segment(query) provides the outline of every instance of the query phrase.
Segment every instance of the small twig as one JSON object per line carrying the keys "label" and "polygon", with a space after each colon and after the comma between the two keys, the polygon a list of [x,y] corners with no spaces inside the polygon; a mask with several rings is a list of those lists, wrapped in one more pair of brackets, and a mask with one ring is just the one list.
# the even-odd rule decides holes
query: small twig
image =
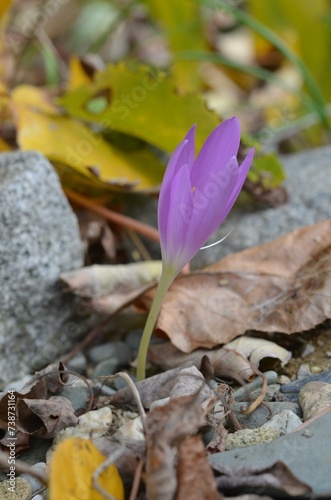
{"label": "small twig", "polygon": [[116,459],[120,457],[122,453],[124,448],[124,447],[117,450],[112,454],[94,471],[92,475],[93,487],[103,496],[108,500],[117,500],[117,499],[103,488],[98,481],[99,476],[101,475],[103,471],[107,469],[110,465],[114,463]]}
{"label": "small twig", "polygon": [[146,435],[145,421],[146,419],[146,413],[143,406],[139,392],[136,386],[130,377],[126,372],[118,372],[117,374],[101,377],[102,376],[98,377],[101,378],[105,380],[111,380],[120,377],[126,382],[131,390],[136,403],[138,408],[139,413],[141,418],[143,429]]}
{"label": "small twig", "polygon": [[127,233],[133,244],[134,244],[140,255],[145,261],[152,260],[151,256],[147,249],[140,238],[135,231],[131,230],[132,229],[127,229]]}
{"label": "small twig", "polygon": [[[122,453],[125,448],[122,447],[118,450],[117,450],[104,461],[94,472],[92,476],[93,481],[93,485],[96,490],[108,500],[116,500],[112,495],[105,491],[98,481],[99,477],[102,473],[110,464],[114,463],[116,459],[120,457]],[[109,376],[105,377],[99,377],[105,379],[114,379],[120,376],[127,383],[132,392],[138,408],[140,415],[141,420],[145,434],[146,434],[146,429],[145,425],[146,415],[145,411],[143,407],[139,393],[134,383],[126,372],[119,372],[114,375]],[[135,486],[137,471],[136,471],[134,484],[131,490],[135,492],[139,485]],[[140,469],[140,473],[138,477],[140,477],[143,461],[141,461]],[[131,491],[130,499],[131,499],[132,493]]]}
{"label": "small twig", "polygon": [[79,205],[84,207],[97,214],[114,223],[137,232],[154,241],[160,242],[158,231],[153,227],[129,217],[109,209],[98,204],[79,194],[65,188],[64,191],[68,198]]}
{"label": "small twig", "polygon": [[144,459],[140,458],[136,468],[135,471],[134,477],[130,494],[129,500],[136,500],[140,483],[142,472],[143,467],[144,463]]}
{"label": "small twig", "polygon": [[45,488],[47,487],[43,486],[33,492],[30,496],[25,499],[27,500],[32,500],[38,495],[42,493],[47,489]]}
{"label": "small twig", "polygon": [[[46,475],[39,471],[35,469],[34,469],[28,464],[21,460],[17,459],[16,458],[15,464],[16,472],[21,473],[19,474],[25,473],[30,475],[34,477],[40,481],[40,482],[46,486],[48,486],[48,479]],[[6,453],[0,452],[0,467],[6,469],[7,471],[8,465],[8,456]]]}
{"label": "small twig", "polygon": [[263,373],[256,369],[255,373],[261,377],[263,381],[263,384],[260,395],[256,399],[253,403],[251,403],[247,409],[242,413],[245,415],[250,415],[263,401],[267,391],[268,386],[268,382],[267,379]]}

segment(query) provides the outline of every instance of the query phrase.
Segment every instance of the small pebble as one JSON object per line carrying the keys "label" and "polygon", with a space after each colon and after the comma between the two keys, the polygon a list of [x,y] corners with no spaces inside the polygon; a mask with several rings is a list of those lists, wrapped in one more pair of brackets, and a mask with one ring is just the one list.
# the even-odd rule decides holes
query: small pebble
{"label": "small pebble", "polygon": [[78,377],[74,382],[69,385],[64,387],[59,393],[59,395],[66,398],[70,401],[74,411],[87,408],[88,402],[91,396],[88,388],[85,382]]}
{"label": "small pebble", "polygon": [[284,410],[284,411],[273,417],[261,427],[253,429],[245,429],[237,431],[232,434],[228,434],[226,438],[226,450],[237,448],[242,448],[259,444],[271,441],[282,435],[290,433],[302,423],[299,417],[290,410]]}
{"label": "small pebble", "polygon": [[325,355],[327,358],[331,358],[331,351],[326,351]]}
{"label": "small pebble", "polygon": [[304,421],[309,419],[327,407],[331,407],[331,384],[317,381],[313,381],[308,383],[301,388],[299,396],[301,406],[303,411]]}
{"label": "small pebble", "polygon": [[234,408],[236,412],[235,414],[239,422],[244,425],[248,428],[256,428],[260,427],[269,421],[271,416],[274,416],[286,410],[290,410],[301,418],[302,412],[299,404],[292,402],[287,402],[270,402],[268,405],[272,413],[271,415],[269,409],[265,406],[261,405],[251,414],[246,416],[240,412],[240,407],[243,406],[243,403],[235,403]]}
{"label": "small pebble", "polygon": [[87,365],[87,361],[85,356],[83,353],[79,353],[71,359],[66,365],[69,370],[82,374],[85,370]]}
{"label": "small pebble", "polygon": [[130,348],[125,342],[119,341],[112,341],[93,347],[86,352],[87,356],[90,361],[96,364],[109,359],[113,358],[117,360],[117,365],[122,366],[129,365],[131,361],[132,357],[132,353]]}
{"label": "small pebble", "polygon": [[314,366],[311,367],[311,373],[313,374],[317,374],[322,372],[322,368],[319,366],[314,365]]}
{"label": "small pebble", "polygon": [[282,385],[287,384],[291,382],[291,380],[288,376],[284,375],[280,375],[277,381],[280,385]]}
{"label": "small pebble", "polygon": [[92,380],[97,378],[97,377],[113,375],[117,372],[119,368],[118,361],[116,358],[112,357],[111,358],[104,360],[97,364],[91,375]]}
{"label": "small pebble", "polygon": [[318,381],[327,383],[331,383],[331,370],[327,370],[318,374],[309,376],[301,379],[295,380],[288,384],[281,386],[280,391],[282,393],[286,396],[289,401],[299,402],[299,392],[301,388],[309,382]]}
{"label": "small pebble", "polygon": [[[31,487],[32,493],[34,493],[40,489],[43,485],[37,478],[29,474],[23,473],[20,477],[25,480],[29,483]],[[44,462],[40,462],[30,467],[38,472],[45,473],[46,463]]]}
{"label": "small pebble", "polygon": [[301,364],[299,368],[297,374],[297,378],[300,379],[301,379],[310,375],[311,375],[311,371],[309,365],[307,364]]}
{"label": "small pebble", "polygon": [[108,407],[104,407],[98,410],[90,411],[79,417],[78,423],[76,427],[69,427],[59,432],[54,439],[53,443],[57,444],[69,437],[80,437],[88,440],[91,437],[99,437],[103,436],[107,433],[112,422],[112,410]]}
{"label": "small pebble", "polygon": [[[280,388],[280,384],[272,384],[267,387],[266,395],[265,393],[264,401],[265,401],[269,402],[273,400],[274,396],[274,395]],[[251,398],[254,400],[258,398],[259,397],[261,393],[261,389],[255,389],[251,394]]]}
{"label": "small pebble", "polygon": [[313,353],[314,353],[315,349],[314,345],[307,343],[301,353],[301,357],[302,359],[305,358]]}
{"label": "small pebble", "polygon": [[[241,399],[246,397],[247,393],[252,391],[260,387],[262,387],[263,383],[263,381],[261,377],[256,377],[253,381],[247,384],[243,387],[241,387],[234,392],[234,396],[237,401]],[[266,377],[268,384],[273,384],[277,381],[278,375],[275,371],[271,370],[264,373],[265,378]]]}

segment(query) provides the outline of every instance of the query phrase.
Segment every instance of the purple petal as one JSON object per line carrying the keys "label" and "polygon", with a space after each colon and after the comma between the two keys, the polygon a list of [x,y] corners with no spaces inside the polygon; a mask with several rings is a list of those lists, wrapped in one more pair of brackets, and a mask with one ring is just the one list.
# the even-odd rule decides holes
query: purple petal
{"label": "purple petal", "polygon": [[229,174],[224,178],[222,183],[210,182],[207,177],[203,191],[199,193],[198,192],[196,198],[193,194],[193,199],[196,209],[192,218],[186,234],[186,238],[190,243],[191,248],[196,247],[195,254],[201,248],[223,221],[228,213],[227,206],[237,183],[239,172],[237,160],[233,156],[224,170],[222,171]]}
{"label": "purple petal", "polygon": [[239,168],[239,173],[236,185],[228,202],[226,208],[226,216],[233,206],[242,188],[246,178],[254,156],[255,148],[252,148],[248,153],[246,157],[241,164]]}
{"label": "purple petal", "polygon": [[203,185],[206,173],[211,171],[211,170],[217,173],[220,169],[225,167],[232,156],[237,156],[240,142],[240,125],[237,117],[234,117],[220,124],[209,136],[202,147],[195,161],[191,176],[191,182],[192,186],[198,186]]}
{"label": "purple petal", "polygon": [[159,195],[158,208],[158,225],[160,234],[165,234],[167,229],[168,219],[168,213],[170,209],[171,204],[170,199],[171,192],[173,179],[177,171],[182,165],[180,162],[182,153],[185,148],[187,144],[187,140],[183,140],[179,145],[172,154],[165,172],[160,191]]}
{"label": "purple petal", "polygon": [[172,180],[171,190],[169,190],[169,205],[167,212],[163,212],[163,208],[159,204],[159,223],[160,239],[163,262],[169,263],[178,267],[178,272],[188,261],[181,254],[186,251],[186,247],[189,246],[185,236],[191,221],[193,203],[192,198],[192,193],[189,175],[189,169],[187,165],[183,165]]}

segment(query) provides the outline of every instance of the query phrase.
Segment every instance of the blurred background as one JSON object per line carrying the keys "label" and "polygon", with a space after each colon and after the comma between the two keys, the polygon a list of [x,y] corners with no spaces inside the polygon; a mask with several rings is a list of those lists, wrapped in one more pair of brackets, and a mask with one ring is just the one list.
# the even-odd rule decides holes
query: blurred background
{"label": "blurred background", "polygon": [[197,149],[220,121],[235,114],[239,116],[242,126],[242,153],[254,144],[258,151],[245,189],[252,195],[272,205],[284,202],[281,194],[275,195],[285,177],[278,153],[298,151],[330,143],[329,102],[331,95],[331,9],[329,0],[267,0],[191,0],[162,2],[158,0],[2,0],[0,10],[1,43],[0,48],[0,150],[38,149],[53,163],[61,177],[64,187],[106,204],[114,193],[142,192],[150,195],[157,192],[168,157],[193,123],[197,123]]}

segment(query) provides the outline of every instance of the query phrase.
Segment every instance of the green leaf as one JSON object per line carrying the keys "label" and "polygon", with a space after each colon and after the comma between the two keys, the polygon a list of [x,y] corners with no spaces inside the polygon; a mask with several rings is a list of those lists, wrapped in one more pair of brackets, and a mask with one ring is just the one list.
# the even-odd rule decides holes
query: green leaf
{"label": "green leaf", "polygon": [[[137,66],[134,70],[121,63],[117,65],[109,65],[105,71],[96,74],[94,82],[69,91],[59,99],[59,103],[70,116],[91,123],[95,123],[106,129],[113,130],[139,138],[156,147],[170,154],[183,138],[194,123],[198,123],[197,132],[197,147],[200,148],[207,137],[219,123],[219,119],[215,113],[208,110],[202,97],[190,95],[179,95],[174,88],[173,80],[163,73],[154,73],[147,66]],[[95,107],[91,113],[90,106],[94,99],[101,95],[106,96],[109,103],[108,107],[95,114]]]}
{"label": "green leaf", "polygon": [[286,177],[283,166],[278,157],[275,153],[269,153],[262,156],[258,156],[254,158],[253,164],[249,172],[249,178],[252,182],[257,183],[261,183],[265,189],[272,189],[276,188],[282,184]]}

